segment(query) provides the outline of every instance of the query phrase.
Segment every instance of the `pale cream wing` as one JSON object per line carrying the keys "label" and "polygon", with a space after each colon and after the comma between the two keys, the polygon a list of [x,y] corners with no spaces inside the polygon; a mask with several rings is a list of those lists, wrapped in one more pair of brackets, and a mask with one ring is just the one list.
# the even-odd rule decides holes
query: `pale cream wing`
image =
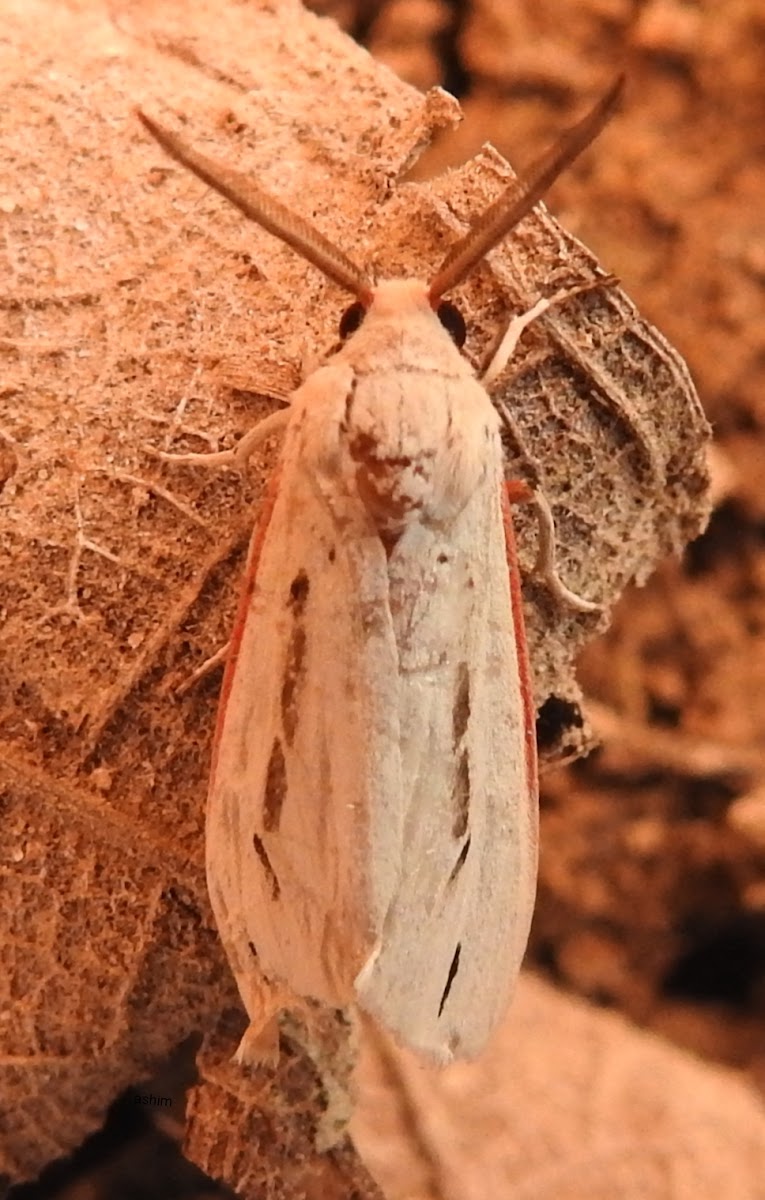
{"label": "pale cream wing", "polygon": [[[370,813],[383,795],[396,798],[401,793],[396,646],[390,615],[385,553],[360,502],[351,498],[329,508],[318,493],[315,478],[300,456],[300,406],[287,434],[277,493],[257,561],[252,562],[224,694],[207,811],[207,875],[216,920],[246,1005],[254,960],[267,977],[283,980],[296,993],[341,1006],[353,998],[353,979],[379,937],[379,923],[370,907],[369,848]],[[378,882],[386,866],[378,865]]]}
{"label": "pale cream wing", "polygon": [[[356,983],[360,1003],[406,1043],[439,1062],[478,1055],[507,1008],[526,945],[534,902],[537,860],[537,794],[532,715],[525,687],[525,649],[519,606],[513,614],[501,504],[501,463],[497,446],[485,480],[447,531],[413,526],[397,544],[388,569],[399,650],[399,706],[402,735],[402,794],[387,804],[404,808],[399,884],[388,905],[378,946]],[[384,806],[376,816],[372,839],[372,863],[384,856],[391,814]]]}

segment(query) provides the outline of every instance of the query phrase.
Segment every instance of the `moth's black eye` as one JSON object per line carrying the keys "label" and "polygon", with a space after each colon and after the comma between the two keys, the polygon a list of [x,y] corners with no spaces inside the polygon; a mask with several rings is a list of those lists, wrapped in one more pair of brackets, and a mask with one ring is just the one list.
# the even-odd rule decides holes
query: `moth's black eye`
{"label": "moth's black eye", "polygon": [[466,324],[461,312],[451,302],[441,301],[438,306],[436,313],[440,322],[449,334],[457,347],[461,349],[466,341]]}
{"label": "moth's black eye", "polygon": [[341,318],[339,326],[339,332],[340,338],[344,340],[358,329],[362,323],[367,310],[361,302],[356,301],[346,309]]}

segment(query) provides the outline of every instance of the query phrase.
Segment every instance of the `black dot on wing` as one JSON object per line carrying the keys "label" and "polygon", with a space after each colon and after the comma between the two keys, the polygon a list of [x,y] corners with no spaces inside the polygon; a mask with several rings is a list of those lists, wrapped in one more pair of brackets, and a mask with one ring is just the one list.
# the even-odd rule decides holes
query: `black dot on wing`
{"label": "black dot on wing", "polygon": [[458,942],[450,966],[446,982],[439,1006],[438,1015],[441,1016],[453,984],[458,972],[461,953],[461,943]]}
{"label": "black dot on wing", "polygon": [[301,568],[293,579],[290,586],[289,603],[290,608],[295,616],[302,615],[310,590],[310,582],[307,573]]}
{"label": "black dot on wing", "polygon": [[283,806],[287,793],[286,765],[283,751],[279,738],[274,738],[268,764],[263,799],[263,827],[268,832],[278,830]]}
{"label": "black dot on wing", "polygon": [[462,847],[449,877],[448,883],[452,884],[456,879],[464,866],[467,859],[470,848],[471,840],[470,836],[468,836]]}

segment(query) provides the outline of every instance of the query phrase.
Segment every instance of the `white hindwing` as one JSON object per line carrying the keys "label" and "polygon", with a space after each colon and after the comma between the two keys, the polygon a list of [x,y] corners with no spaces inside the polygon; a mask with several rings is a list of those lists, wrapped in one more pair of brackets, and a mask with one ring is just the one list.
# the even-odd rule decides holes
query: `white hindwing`
{"label": "white hindwing", "polygon": [[[533,904],[536,868],[536,788],[522,631],[514,627],[501,504],[502,462],[496,417],[486,394],[450,346],[447,371],[441,363],[435,409],[431,377],[409,374],[404,397],[390,401],[391,383],[364,369],[364,345],[355,357],[343,352],[309,379],[294,397],[274,503],[249,589],[229,668],[208,806],[208,879],[215,915],[246,1005],[253,952],[265,976],[284,982],[293,992],[339,1006],[355,1000],[405,1042],[438,1062],[477,1055],[507,1006],[525,947]],[[431,494],[405,514],[395,539],[381,538],[367,492],[393,458],[410,500],[426,475]],[[410,453],[428,443],[427,457]]]}

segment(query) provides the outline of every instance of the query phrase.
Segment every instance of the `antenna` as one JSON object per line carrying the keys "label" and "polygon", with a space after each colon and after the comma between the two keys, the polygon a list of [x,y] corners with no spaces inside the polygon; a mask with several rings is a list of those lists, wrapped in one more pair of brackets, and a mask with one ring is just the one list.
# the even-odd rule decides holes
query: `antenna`
{"label": "antenna", "polygon": [[247,217],[290,246],[337,284],[351,293],[367,308],[372,301],[372,284],[367,274],[313,226],[256,185],[245,175],[197,151],[182,139],[138,109],[137,115],[144,126],[166,152],[231,202]]}
{"label": "antenna", "polygon": [[505,237],[525,217],[558,177],[591,143],[614,112],[623,91],[625,76],[621,74],[597,104],[533,164],[521,179],[513,181],[503,194],[480,215],[463,238],[450,249],[432,280],[429,290],[429,301],[435,308],[441,296],[462,281],[485,255]]}

